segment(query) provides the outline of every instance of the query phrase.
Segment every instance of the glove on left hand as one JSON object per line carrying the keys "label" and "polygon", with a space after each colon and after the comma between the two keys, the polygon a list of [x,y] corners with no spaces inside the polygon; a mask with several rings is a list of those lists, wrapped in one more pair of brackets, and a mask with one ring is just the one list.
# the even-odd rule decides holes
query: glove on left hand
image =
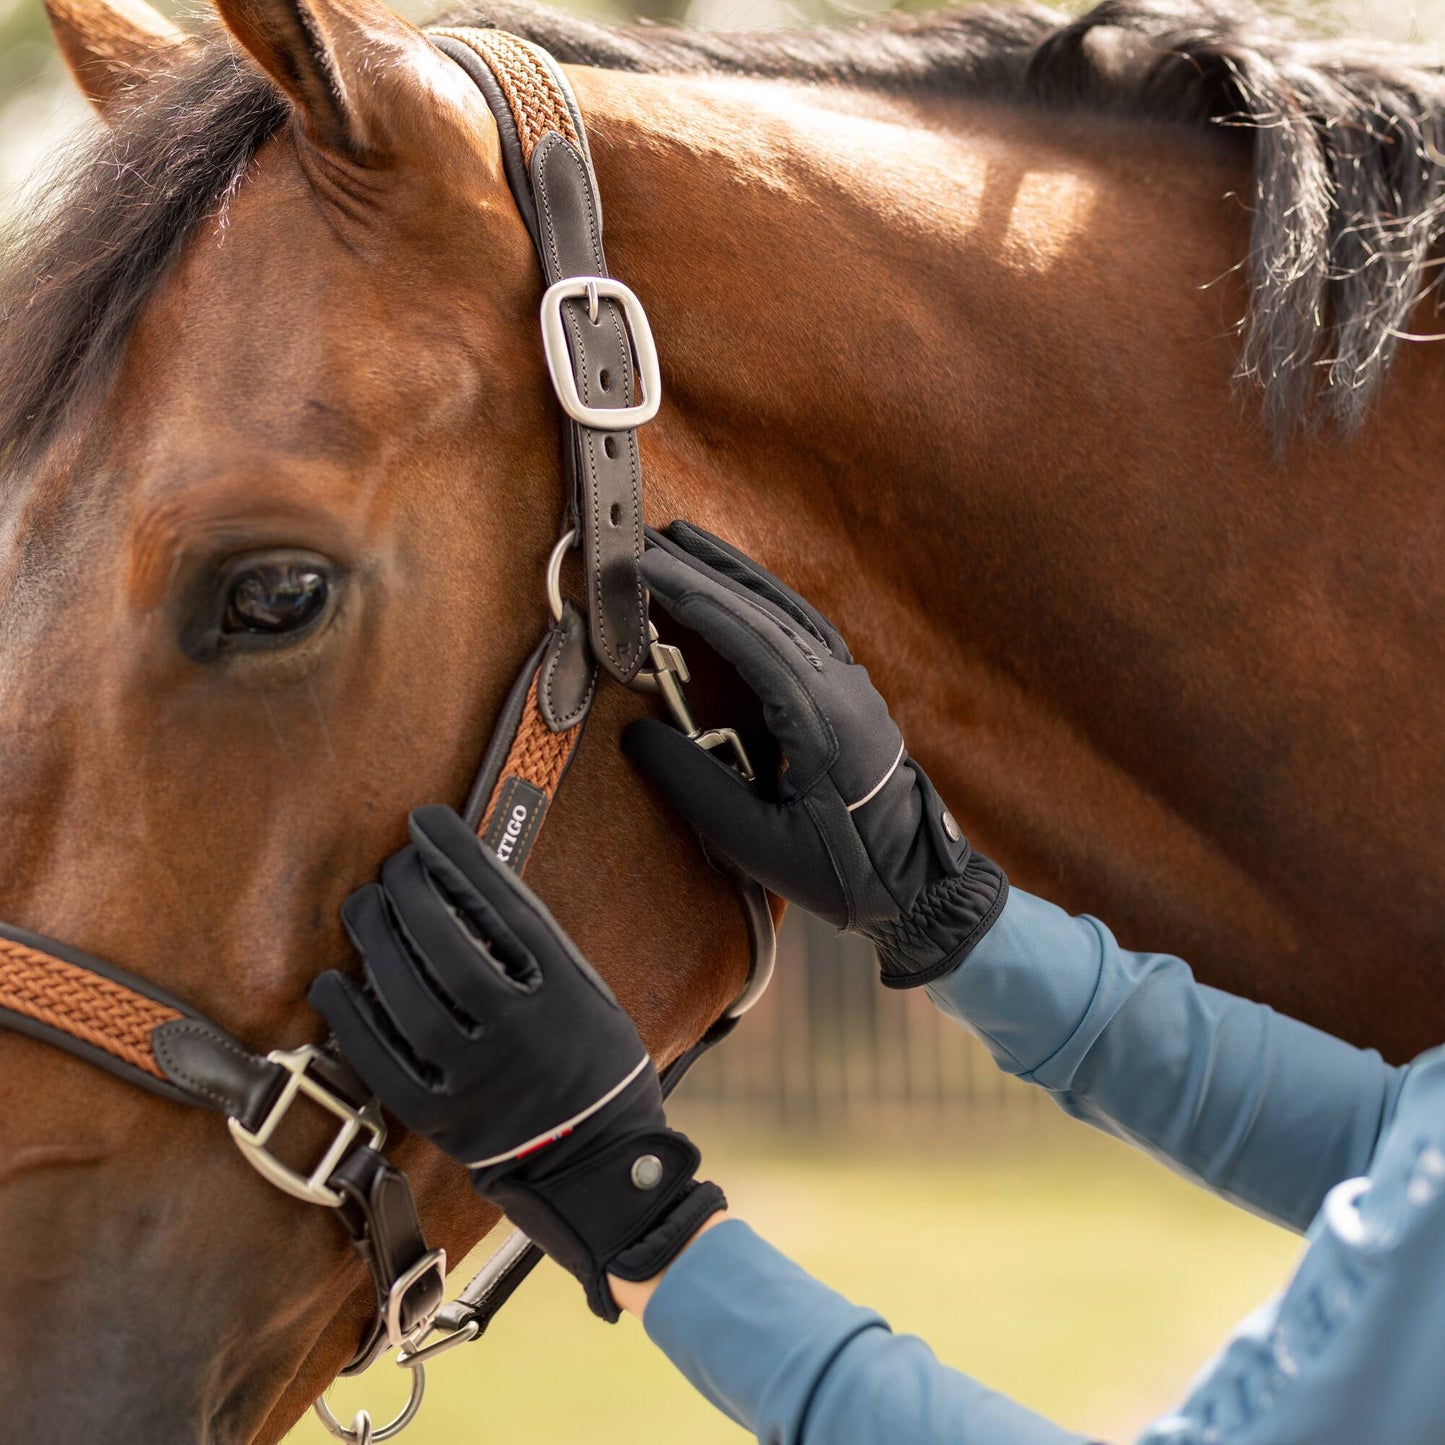
{"label": "glove on left hand", "polygon": [[385,862],[381,883],[355,892],[343,907],[343,921],[364,960],[366,989],[332,970],[313,983],[309,999],[330,1023],[348,1063],[402,1121],[469,1167],[475,1187],[582,1283],[593,1311],[609,1321],[619,1316],[604,1275],[644,1281],[658,1274],[725,1200],[718,1186],[693,1179],[701,1157],[689,1139],[667,1127],[657,1075],[630,1018],[531,891],[487,850],[449,807],[417,809],[410,821],[413,844]]}

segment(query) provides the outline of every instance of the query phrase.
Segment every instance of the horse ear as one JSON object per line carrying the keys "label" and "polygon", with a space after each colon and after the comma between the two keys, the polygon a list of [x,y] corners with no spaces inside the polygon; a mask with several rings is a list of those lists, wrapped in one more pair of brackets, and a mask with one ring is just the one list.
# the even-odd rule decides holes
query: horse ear
{"label": "horse ear", "polygon": [[47,13],[58,48],[76,84],[102,116],[110,114],[135,96],[150,79],[168,69],[176,54],[188,44],[185,34],[143,0],[45,0]]}
{"label": "horse ear", "polygon": [[360,160],[393,150],[405,127],[407,111],[416,109],[414,88],[407,104],[402,91],[422,72],[449,66],[416,29],[377,0],[216,0],[218,12],[232,35],[293,102],[313,141],[319,146]]}

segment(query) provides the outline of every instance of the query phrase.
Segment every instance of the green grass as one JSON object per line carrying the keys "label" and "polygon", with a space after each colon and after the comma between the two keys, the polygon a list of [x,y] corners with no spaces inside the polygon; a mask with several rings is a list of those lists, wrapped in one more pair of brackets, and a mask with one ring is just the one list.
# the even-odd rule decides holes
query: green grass
{"label": "green grass", "polygon": [[[941,1358],[1074,1428],[1121,1443],[1175,1400],[1229,1327],[1282,1282],[1300,1245],[1293,1237],[1203,1194],[1124,1148],[1076,1126],[1036,1115],[992,1140],[975,1138],[949,1158],[935,1144],[922,1148],[790,1144],[722,1137],[701,1118],[681,1119],[704,1144],[707,1172],[726,1186],[735,1212],[828,1283],[928,1341]],[[508,1306],[483,1342],[451,1353],[432,1369],[424,1412],[405,1437],[409,1445],[453,1445],[504,1438],[546,1445],[585,1440],[590,1445],[737,1445],[747,1437],[693,1393],[630,1318],[610,1328],[588,1314],[575,1284],[547,1263]],[[331,1398],[341,1418],[365,1403],[379,1416],[405,1394],[396,1372],[379,1365],[364,1381],[341,1384]],[[309,1419],[290,1436],[291,1445],[320,1445],[331,1437]]]}

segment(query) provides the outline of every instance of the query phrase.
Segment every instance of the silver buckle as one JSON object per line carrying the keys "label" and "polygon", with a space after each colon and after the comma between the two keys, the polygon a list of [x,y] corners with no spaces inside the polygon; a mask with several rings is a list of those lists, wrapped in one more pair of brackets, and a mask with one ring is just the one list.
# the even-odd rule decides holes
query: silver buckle
{"label": "silver buckle", "polygon": [[[377,1102],[372,1098],[358,1110],[309,1073],[309,1066],[325,1056],[318,1047],[307,1045],[291,1050],[273,1050],[266,1057],[289,1074],[259,1126],[252,1132],[236,1118],[227,1119],[229,1130],[243,1157],[268,1181],[286,1193],[310,1203],[339,1208],[342,1195],[327,1186],[327,1181],[363,1130],[371,1134],[370,1146],[379,1150],[384,1145],[386,1133]],[[305,1097],[343,1122],[316,1166],[306,1175],[276,1160],[267,1147],[299,1095]]]}
{"label": "silver buckle", "polygon": [[[661,394],[660,368],[651,329],[640,301],[631,289],[613,278],[580,276],[562,279],[548,288],[542,300],[540,315],[544,353],[558,400],[569,417],[587,428],[606,431],[630,430],[651,420],[659,409]],[[630,339],[642,385],[643,399],[638,405],[619,408],[590,407],[583,402],[575,379],[561,303],[573,299],[586,299],[595,323],[599,297],[619,302]]]}
{"label": "silver buckle", "polygon": [[402,1331],[401,1312],[407,1295],[416,1284],[432,1273],[436,1273],[438,1307],[444,1298],[446,1267],[445,1250],[434,1249],[429,1251],[394,1281],[388,1293],[385,1315],[385,1324],[390,1345],[402,1351],[411,1352],[430,1331],[435,1317],[435,1309],[409,1331]]}

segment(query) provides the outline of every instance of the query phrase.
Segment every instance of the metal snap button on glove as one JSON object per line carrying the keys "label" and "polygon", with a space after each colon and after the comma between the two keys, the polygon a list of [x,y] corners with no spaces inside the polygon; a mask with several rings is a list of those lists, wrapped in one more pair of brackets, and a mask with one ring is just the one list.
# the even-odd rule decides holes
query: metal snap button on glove
{"label": "metal snap button on glove", "polygon": [[657,1075],[631,1020],[532,891],[486,849],[450,808],[433,806],[411,814],[411,845],[385,862],[381,882],[349,897],[342,918],[364,962],[364,986],[332,970],[313,983],[310,1001],[327,1018],[350,1065],[401,1121],[471,1168],[474,1185],[535,1242],[581,1281],[594,1312],[612,1321],[619,1315],[604,1276],[643,1280],[660,1273],[704,1221],[726,1204],[718,1186],[694,1180],[700,1157],[691,1140],[667,1127]]}
{"label": "metal snap button on glove", "polygon": [[832,624],[807,602],[735,548],[689,524],[676,522],[663,534],[650,531],[642,570],[655,598],[678,622],[696,632],[733,666],[762,703],[764,720],[786,762],[771,799],[665,724],[645,719],[626,730],[623,747],[705,839],[708,847],[784,898],[875,944],[885,984],[896,988],[927,984],[958,966],[996,920],[1006,898],[1008,883],[996,863],[973,852],[922,769],[911,759],[887,706]]}

